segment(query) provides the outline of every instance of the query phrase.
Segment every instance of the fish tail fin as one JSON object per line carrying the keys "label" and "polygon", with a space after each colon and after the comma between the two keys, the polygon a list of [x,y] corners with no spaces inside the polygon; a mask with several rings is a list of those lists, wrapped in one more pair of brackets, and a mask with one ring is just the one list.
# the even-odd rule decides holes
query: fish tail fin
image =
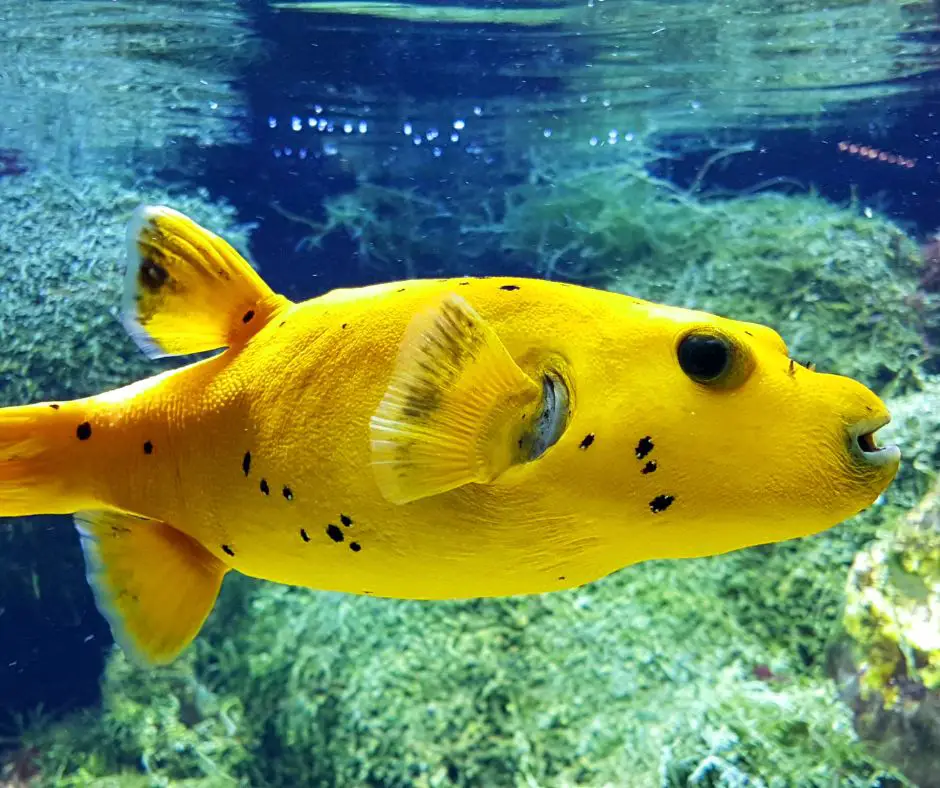
{"label": "fish tail fin", "polygon": [[290,302],[282,296],[275,294],[245,259],[223,239],[169,207],[144,205],[137,209],[127,228],[127,267],[124,286],[123,310],[125,327],[140,347],[151,357],[197,353],[240,344],[246,341]]}
{"label": "fish tail fin", "polygon": [[22,406],[0,408],[0,516],[19,516],[35,514],[59,514],[70,513],[87,505],[91,499],[82,470],[85,464],[78,455],[81,444],[89,443],[91,426],[83,419],[84,406],[80,400],[66,403],[44,403]]}

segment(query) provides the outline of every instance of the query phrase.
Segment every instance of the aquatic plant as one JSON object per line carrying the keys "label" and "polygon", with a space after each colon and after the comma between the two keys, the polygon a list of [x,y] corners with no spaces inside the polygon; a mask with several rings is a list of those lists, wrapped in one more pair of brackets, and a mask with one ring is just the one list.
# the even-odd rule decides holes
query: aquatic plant
{"label": "aquatic plant", "polygon": [[170,194],[164,189],[143,184],[130,186],[112,180],[75,178],[43,171],[0,181],[0,198],[6,208],[0,216],[0,252],[4,273],[0,289],[0,321],[4,335],[4,351],[0,359],[0,402],[7,404],[87,395],[99,390],[115,387],[166,367],[148,360],[134,345],[121,325],[119,313],[123,278],[124,229],[133,210],[144,201],[170,203],[214,226],[230,228],[236,244],[246,247],[244,231],[234,227],[234,211],[227,206],[210,203],[207,194]]}
{"label": "aquatic plant", "polygon": [[[867,751],[826,672],[828,650],[840,632],[846,574],[856,554],[897,510],[925,489],[932,463],[925,452],[923,464],[907,466],[881,506],[819,537],[702,560],[643,564],[581,589],[540,597],[430,604],[351,597],[255,583],[230,576],[204,634],[181,662],[154,672],[132,667],[116,652],[110,663],[102,709],[28,731],[23,743],[41,753],[40,765],[49,785],[246,784],[264,786],[335,784],[409,786],[553,784],[874,786],[897,773]],[[544,169],[536,182],[520,184],[491,216],[479,210],[467,257],[483,266],[492,244],[536,270],[556,250],[555,275],[597,272],[599,281],[653,297],[722,306],[734,316],[785,321],[803,330],[799,350],[821,358],[850,342],[841,332],[862,329],[840,305],[855,301],[874,309],[915,282],[919,261],[909,241],[891,224],[854,208],[840,210],[812,197],[764,197],[705,202],[639,175],[604,179],[597,173],[550,178]],[[886,381],[911,390],[925,379],[916,364],[922,344],[917,324],[898,328],[891,310],[884,321],[864,323],[864,353],[834,360],[877,380],[887,353],[913,355]],[[397,208],[394,191],[356,191],[343,209],[348,220],[381,243],[382,217]],[[930,433],[930,424],[901,419],[896,428],[903,445]],[[392,261],[408,226],[398,226],[387,248]],[[835,310],[827,314],[813,296],[816,280]],[[362,215],[354,207],[364,194],[377,209]],[[579,269],[580,248],[589,250],[593,264]],[[423,204],[410,195],[407,210]]]}
{"label": "aquatic plant", "polygon": [[[164,696],[182,691],[188,683],[168,684],[162,673],[119,670],[129,687],[110,683],[105,691],[119,695],[100,722],[86,714],[57,730],[35,731],[27,741],[44,753],[44,772],[66,787],[73,775],[128,780],[140,774],[139,753],[147,750],[151,780],[190,779],[193,785],[214,785],[197,750],[213,751],[235,738],[251,755],[230,751],[218,763],[242,784],[276,786],[315,784],[409,786],[555,784],[601,785],[770,785],[799,776],[801,785],[873,785],[892,770],[878,765],[856,741],[848,709],[836,702],[835,688],[818,672],[808,675],[793,656],[740,625],[719,594],[722,558],[693,562],[647,564],[580,590],[539,598],[425,605],[323,594],[274,586],[252,587],[241,577],[230,585],[204,639],[195,647],[194,677],[223,706],[240,698],[242,712],[232,733],[216,724],[180,731],[179,703]],[[114,730],[137,730],[141,709],[118,699],[149,683],[148,719],[161,712],[160,731],[177,731],[172,736],[114,741]],[[772,665],[773,677],[759,678],[754,669]],[[174,752],[174,741],[199,740]]]}
{"label": "aquatic plant", "polygon": [[[107,777],[116,786],[141,784],[140,755],[147,753],[148,781],[214,786],[222,773],[243,784],[274,787],[302,784],[376,784],[392,786],[646,785],[876,786],[901,775],[869,753],[853,729],[853,716],[827,675],[830,648],[840,634],[846,575],[855,555],[925,482],[929,476],[906,466],[900,486],[891,489],[884,504],[822,536],[703,560],[645,563],[580,589],[540,597],[428,604],[319,593],[229,577],[204,633],[180,663],[152,672],[133,667],[116,651],[109,671],[102,717],[87,712],[59,726],[31,730],[24,742],[43,753],[42,770],[64,786]],[[185,712],[196,686],[213,700],[204,717]],[[902,418],[895,439],[913,445],[922,427]],[[155,733],[116,736],[116,731],[139,731],[142,718]],[[209,768],[204,753],[220,753]],[[212,708],[237,711],[222,718]]]}
{"label": "aquatic plant", "polygon": [[250,756],[243,740],[242,706],[235,697],[218,697],[196,679],[192,668],[196,652],[191,652],[169,667],[150,675],[131,666],[120,652],[110,660],[103,681],[104,709],[79,712],[68,726],[50,726],[30,749],[38,753],[41,784],[66,788],[86,786],[107,777],[114,786],[198,785],[202,788],[229,787],[238,783],[234,775]]}
{"label": "aquatic plant", "polygon": [[642,167],[653,153],[639,143],[635,153],[617,165],[572,169],[569,163],[537,162],[530,178],[486,197],[455,184],[443,197],[369,183],[326,201],[327,221],[314,223],[306,245],[317,246],[328,232],[344,231],[357,241],[361,261],[392,276],[519,273],[591,284],[658,301],[768,324],[780,330],[797,358],[814,361],[820,369],[854,376],[883,392],[916,390],[921,369],[937,365],[937,350],[925,338],[940,327],[937,309],[913,309],[924,264],[920,248],[895,225],[861,205],[835,206],[811,194],[797,196],[768,193],[729,199],[704,200],[650,176]]}

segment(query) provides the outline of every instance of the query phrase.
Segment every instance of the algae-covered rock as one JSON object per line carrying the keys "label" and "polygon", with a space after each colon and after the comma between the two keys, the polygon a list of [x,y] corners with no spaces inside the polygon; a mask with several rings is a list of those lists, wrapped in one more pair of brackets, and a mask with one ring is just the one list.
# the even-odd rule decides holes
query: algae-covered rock
{"label": "algae-covered rock", "polygon": [[[44,754],[43,773],[57,775],[56,786],[82,785],[81,779],[133,780],[146,768],[153,783],[189,780],[191,785],[214,786],[220,768],[242,785],[514,786],[518,785],[717,786],[873,786],[894,773],[867,753],[853,732],[850,709],[837,702],[836,689],[820,671],[805,671],[798,655],[738,621],[734,603],[719,593],[731,570],[725,557],[693,561],[648,563],[581,589],[539,597],[454,603],[401,602],[314,592],[228,578],[221,603],[181,669],[193,671],[190,680],[178,675],[179,666],[148,672],[131,668],[116,654],[102,718],[83,716],[60,728],[36,732],[26,741]],[[210,713],[199,728],[183,712],[196,685],[213,699],[214,707],[238,710],[225,720]],[[775,582],[754,572],[750,584]],[[211,764],[203,754],[221,753]]]}
{"label": "algae-covered rock", "polygon": [[[149,674],[131,665],[123,654],[116,651],[103,676],[103,708],[83,711],[71,718],[68,725],[50,726],[33,749],[41,754],[39,765],[42,782],[62,788],[96,785],[112,785],[116,787],[195,784],[203,788],[229,787],[238,783],[233,773],[244,766],[250,754],[244,738],[241,703],[234,697],[219,698],[198,681],[193,671],[195,652],[188,652],[168,668]],[[198,781],[192,782],[193,773],[199,775]]]}
{"label": "algae-covered rock", "polygon": [[[116,180],[70,178],[66,175],[40,172],[0,179],[0,331],[0,405],[84,396],[122,385],[167,367],[148,360],[127,336],[119,318],[124,264],[125,228],[132,211],[143,202],[168,203],[192,215],[245,248],[245,233],[234,224],[234,211],[229,206],[209,201],[205,194],[177,195],[155,185],[125,185]],[[68,518],[35,517],[0,520],[0,543],[3,564],[0,573],[0,732],[7,733],[15,719],[39,703],[52,710],[93,701],[107,629],[96,612],[86,584],[77,536]]]}
{"label": "algae-covered rock", "polygon": [[[872,743],[874,751],[900,768],[922,788],[940,787],[940,482],[917,507],[898,521],[897,525],[857,556],[848,579],[844,625],[852,641],[855,663],[845,691],[855,710],[855,725],[861,736]],[[940,441],[940,431],[933,436],[935,447]],[[936,390],[933,404],[940,401]]]}
{"label": "algae-covered rock", "polygon": [[715,312],[730,317],[768,324],[780,331],[797,359],[814,362],[820,370],[853,376],[884,393],[916,389],[921,368],[936,366],[936,349],[929,346],[924,336],[940,324],[938,313],[918,290],[923,258],[918,246],[890,221],[858,206],[839,207],[814,196],[759,195],[743,199],[699,200],[645,174],[636,161],[615,166],[580,170],[543,164],[530,179],[484,199],[456,185],[444,197],[368,184],[327,201],[327,222],[315,226],[308,242],[316,245],[329,232],[342,229],[359,242],[360,258],[393,276],[519,273],[591,284],[656,301]]}
{"label": "algae-covered rock", "polygon": [[[49,785],[219,784],[219,779],[250,786],[343,785],[427,786],[606,785],[629,786],[877,786],[897,774],[866,750],[824,669],[826,649],[839,627],[847,568],[883,522],[922,486],[931,461],[926,453],[921,470],[906,467],[899,483],[866,515],[818,537],[703,560],[645,563],[583,588],[545,596],[455,603],[400,602],[313,592],[230,577],[204,633],[179,665],[147,673],[114,656],[102,713],[31,731],[26,741],[41,753],[42,774]],[[352,201],[343,209],[368,248],[409,255],[420,273],[447,248],[440,239],[470,237],[467,256],[449,264],[485,266],[488,253],[499,249],[518,269],[570,278],[585,277],[654,298],[703,307],[790,327],[797,350],[867,381],[912,388],[922,380],[915,361],[923,351],[917,319],[902,324],[892,298],[905,296],[919,264],[906,238],[889,223],[805,197],[703,203],[635,174],[631,191],[616,177],[523,185],[474,228],[441,215],[447,231],[432,240],[402,224],[383,237],[388,206],[363,214]],[[903,418],[897,428],[902,447],[911,432],[930,428]],[[854,300],[864,305],[853,313],[834,307]],[[192,712],[200,692],[212,702]],[[827,298],[814,300],[814,282]]]}
{"label": "algae-covered rock", "polygon": [[3,352],[0,356],[0,403],[7,405],[45,399],[83,396],[120,385],[167,367],[148,360],[130,340],[120,321],[126,225],[134,209],[142,203],[167,203],[224,234],[239,248],[247,245],[244,231],[234,226],[234,209],[208,200],[207,194],[174,194],[158,186],[127,185],[115,180],[72,178],[59,174],[40,172],[0,180],[0,264],[4,273],[0,285],[0,333],[3,337]]}

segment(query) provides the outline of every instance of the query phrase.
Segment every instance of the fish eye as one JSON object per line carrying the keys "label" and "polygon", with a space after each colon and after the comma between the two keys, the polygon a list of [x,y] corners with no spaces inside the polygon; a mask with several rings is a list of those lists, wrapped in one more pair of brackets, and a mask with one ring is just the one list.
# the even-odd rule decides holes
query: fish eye
{"label": "fish eye", "polygon": [[713,383],[725,377],[732,365],[734,350],[729,340],[713,333],[693,332],[683,337],[678,345],[677,354],[679,364],[686,376],[699,383]]}

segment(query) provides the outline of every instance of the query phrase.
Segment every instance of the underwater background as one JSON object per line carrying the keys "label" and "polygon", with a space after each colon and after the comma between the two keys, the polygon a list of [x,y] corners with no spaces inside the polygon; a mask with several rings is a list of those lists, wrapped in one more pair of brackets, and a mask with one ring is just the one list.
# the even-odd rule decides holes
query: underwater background
{"label": "underwater background", "polygon": [[0,405],[90,395],[169,367],[146,359],[122,330],[119,316],[125,225],[141,202],[170,204],[233,242],[280,293],[302,300],[335,288],[411,277],[514,274],[576,282],[774,326],[801,360],[859,379],[887,399],[904,459],[896,481],[870,510],[822,535],[705,559],[641,564],[577,590],[524,598],[427,604],[320,593],[229,576],[202,636],[170,667],[135,668],[115,646],[86,585],[77,534],[66,516],[0,520],[0,786],[828,786],[940,786],[940,27],[940,5],[922,0],[629,0],[426,2],[207,0],[0,0]]}

